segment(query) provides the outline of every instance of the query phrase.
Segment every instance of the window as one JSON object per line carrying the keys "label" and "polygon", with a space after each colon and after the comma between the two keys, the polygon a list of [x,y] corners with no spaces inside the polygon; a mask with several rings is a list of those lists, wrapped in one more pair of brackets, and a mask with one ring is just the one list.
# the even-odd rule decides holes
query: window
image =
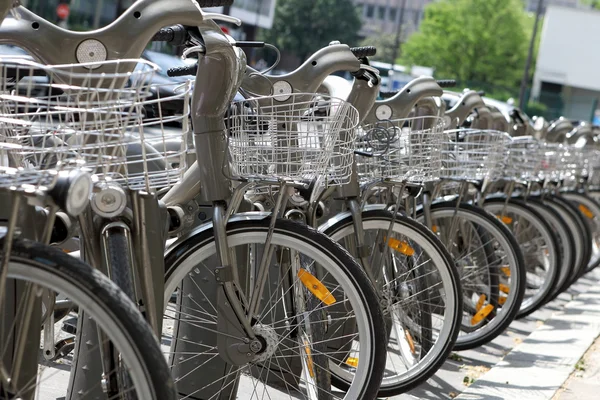
{"label": "window", "polygon": [[389,20],[393,22],[395,22],[397,18],[397,8],[390,8],[389,15]]}
{"label": "window", "polygon": [[378,9],[378,19],[383,20],[385,19],[386,9],[386,7],[384,6],[379,6]]}
{"label": "window", "polygon": [[367,5],[367,7],[366,14],[367,18],[373,18],[374,14],[374,5]]}

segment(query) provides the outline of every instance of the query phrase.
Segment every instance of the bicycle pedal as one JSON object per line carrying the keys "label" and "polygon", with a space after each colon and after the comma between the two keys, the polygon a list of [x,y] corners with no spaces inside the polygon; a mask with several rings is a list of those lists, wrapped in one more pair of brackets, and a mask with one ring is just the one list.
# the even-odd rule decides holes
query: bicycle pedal
{"label": "bicycle pedal", "polygon": [[76,335],[77,331],[77,323],[78,321],[76,317],[75,317],[67,319],[63,322],[62,329],[65,332],[74,335]]}

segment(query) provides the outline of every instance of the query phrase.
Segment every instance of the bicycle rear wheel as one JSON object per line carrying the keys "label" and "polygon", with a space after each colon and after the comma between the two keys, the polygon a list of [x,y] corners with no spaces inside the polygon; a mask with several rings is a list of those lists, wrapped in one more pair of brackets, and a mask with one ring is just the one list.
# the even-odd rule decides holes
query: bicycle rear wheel
{"label": "bicycle rear wheel", "polygon": [[561,293],[561,292],[570,282],[581,259],[580,255],[576,253],[581,250],[580,236],[578,234],[576,225],[571,229],[569,225],[570,222],[549,205],[542,200],[534,198],[529,198],[527,204],[535,210],[551,225],[555,232],[560,253],[560,261],[559,276],[551,295],[547,298],[546,303],[552,300]]}
{"label": "bicycle rear wheel", "polygon": [[559,276],[560,260],[559,246],[551,226],[545,221],[541,215],[521,201],[514,199],[492,198],[485,201],[484,209],[495,215],[505,223],[513,233],[524,255],[527,277],[527,285],[524,298],[518,316],[523,317],[537,310],[552,294]]}
{"label": "bicycle rear wheel", "polygon": [[[1,338],[2,348],[2,358],[9,371],[20,363],[14,355],[19,346],[19,340],[26,338],[27,342],[14,387],[0,387],[0,398],[21,398],[25,400],[53,398],[82,399],[113,398],[129,398],[161,400],[175,400],[176,394],[170,373],[159,346],[150,328],[134,305],[108,278],[89,266],[57,249],[26,240],[15,240],[11,249],[6,290],[3,297]],[[68,299],[79,312],[92,322],[107,341],[101,342],[98,335],[88,340],[76,339],[74,345],[52,356],[56,343],[73,345],[73,338],[61,329],[61,321],[54,321],[53,305],[48,299],[57,293]],[[82,346],[101,355],[97,360],[97,365],[78,366],[70,351],[77,346]],[[71,382],[75,373],[87,374],[89,386],[77,391],[72,390]],[[40,335],[40,322],[45,326],[54,326],[54,334]],[[111,355],[101,352],[109,347],[119,358],[107,360]],[[123,385],[123,372],[129,376],[129,385]],[[115,367],[111,370],[103,369],[103,361]],[[42,321],[42,314],[47,317]]]}
{"label": "bicycle rear wheel", "polygon": [[[461,289],[457,271],[451,256],[433,233],[420,223],[405,216],[382,210],[369,210],[362,213],[363,228],[366,248],[370,250],[368,258],[372,276],[377,278],[376,286],[382,298],[382,305],[388,326],[387,357],[385,373],[379,392],[380,397],[397,395],[412,389],[432,376],[447,358],[454,345],[460,326],[462,311]],[[334,217],[331,224],[326,223],[322,228],[325,233],[352,253],[356,251],[356,236],[352,215],[347,215],[341,219]],[[391,223],[392,227],[390,238],[386,240]]]}
{"label": "bicycle rear wheel", "polygon": [[[431,217],[434,231],[455,259],[462,285],[463,299],[463,313],[461,329],[454,350],[464,350],[478,347],[492,340],[503,332],[506,327],[512,322],[520,308],[525,288],[525,272],[522,254],[514,237],[502,223],[480,207],[454,201],[436,203],[431,205]],[[423,215],[419,214],[419,219],[423,220]]]}
{"label": "bicycle rear wheel", "polygon": [[[218,336],[229,335],[241,339],[242,334],[219,329],[217,292],[220,288],[213,275],[218,263],[213,229],[208,225],[171,249],[166,256],[165,311],[162,334],[169,347],[164,349],[168,354],[180,395],[193,399],[207,399],[218,394],[224,398],[254,399],[259,398],[310,398],[375,399],[382,378],[385,356],[385,326],[377,295],[366,274],[347,252],[325,235],[303,225],[287,220],[277,220],[272,236],[273,256],[268,262],[268,274],[259,312],[250,320],[255,334],[264,345],[248,362],[238,365],[227,364],[219,355]],[[238,270],[242,292],[248,297],[252,294],[269,229],[270,217],[231,221],[227,224],[227,240]],[[169,303],[173,292],[178,293],[176,302]],[[342,391],[334,389],[328,381],[328,375],[335,386]]]}
{"label": "bicycle rear wheel", "polygon": [[591,254],[590,259],[586,267],[585,272],[589,272],[600,265],[600,206],[594,198],[583,193],[575,192],[565,192],[560,194],[561,196],[574,204],[577,208],[590,228],[591,234],[590,240],[591,250]]}

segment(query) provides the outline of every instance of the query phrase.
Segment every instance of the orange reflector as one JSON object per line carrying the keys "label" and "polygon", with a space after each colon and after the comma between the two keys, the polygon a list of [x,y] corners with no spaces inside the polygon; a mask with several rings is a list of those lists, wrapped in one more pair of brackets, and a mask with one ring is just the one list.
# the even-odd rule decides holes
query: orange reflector
{"label": "orange reflector", "polygon": [[413,256],[414,254],[414,249],[407,244],[406,242],[398,240],[399,239],[390,238],[388,242],[388,246],[393,249],[407,256]]}
{"label": "orange reflector", "polygon": [[482,321],[485,318],[493,311],[494,307],[490,304],[488,304],[480,310],[472,317],[471,322],[472,325],[475,325]]}
{"label": "orange reflector", "polygon": [[499,268],[503,273],[505,276],[509,277],[511,276],[510,267],[508,266],[503,266]]}
{"label": "orange reflector", "polygon": [[405,337],[407,341],[410,348],[410,350],[413,355],[416,353],[415,346],[413,339],[410,333],[406,330],[405,331]]}
{"label": "orange reflector", "polygon": [[439,232],[438,231],[438,227],[437,225],[433,225],[432,227],[432,231],[435,233]]}
{"label": "orange reflector", "polygon": [[304,342],[304,346],[305,352],[307,356],[307,364],[310,376],[314,379],[314,367],[312,359],[311,350],[310,346],[306,340]]}
{"label": "orange reflector", "polygon": [[297,275],[306,288],[312,293],[320,300],[327,305],[332,305],[337,301],[334,297],[324,285],[314,276],[304,269],[300,269]]}
{"label": "orange reflector", "polygon": [[497,215],[497,218],[501,220],[503,223],[508,224],[512,223],[513,219],[511,217],[505,216]]}
{"label": "orange reflector", "polygon": [[504,293],[507,294],[510,292],[510,288],[506,285],[501,283],[499,285],[499,290]]}
{"label": "orange reflector", "polygon": [[583,204],[580,204],[579,207],[578,207],[582,214],[583,214],[590,219],[594,219],[594,215],[592,211],[587,207]]}
{"label": "orange reflector", "polygon": [[352,367],[356,368],[358,367],[358,363],[359,359],[355,357],[348,357],[346,360],[346,364]]}
{"label": "orange reflector", "polygon": [[476,305],[476,311],[480,311],[484,304],[486,299],[486,295],[485,294],[481,294],[479,297],[478,301]]}
{"label": "orange reflector", "polygon": [[500,296],[498,299],[499,306],[500,305],[504,305],[507,299],[507,297]]}

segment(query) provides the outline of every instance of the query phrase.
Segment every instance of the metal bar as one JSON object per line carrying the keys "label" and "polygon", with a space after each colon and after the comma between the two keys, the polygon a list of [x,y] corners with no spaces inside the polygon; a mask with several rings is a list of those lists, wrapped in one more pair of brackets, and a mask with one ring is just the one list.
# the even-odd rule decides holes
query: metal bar
{"label": "metal bar", "polygon": [[258,277],[254,288],[252,297],[250,301],[249,312],[249,317],[253,317],[258,311],[268,272],[268,262],[272,257],[274,248],[271,245],[273,233],[279,212],[287,201],[287,185],[284,183],[280,188],[279,195],[273,210],[269,228],[261,260],[258,271]]}

